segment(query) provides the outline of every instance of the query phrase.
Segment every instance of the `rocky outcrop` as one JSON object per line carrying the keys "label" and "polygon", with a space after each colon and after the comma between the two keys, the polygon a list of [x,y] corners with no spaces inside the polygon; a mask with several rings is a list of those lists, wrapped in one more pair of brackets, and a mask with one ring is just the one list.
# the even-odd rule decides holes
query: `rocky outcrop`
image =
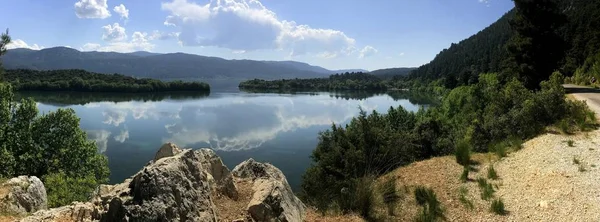
{"label": "rocky outcrop", "polygon": [[153,162],[155,162],[160,159],[165,157],[169,157],[174,156],[182,152],[183,150],[172,143],[166,143],[160,148],[159,149],[155,155]]}
{"label": "rocky outcrop", "polygon": [[253,189],[254,193],[250,202],[246,208],[254,220],[259,221],[287,221],[292,222],[299,221],[303,221],[305,217],[306,206],[295,196],[282,172],[277,168],[270,164],[257,162],[253,159],[249,159],[236,166],[232,172],[233,175],[241,179],[253,180]]}
{"label": "rocky outcrop", "polygon": [[[122,183],[114,185],[102,185],[97,189],[90,202],[78,203],[63,207],[39,211],[21,220],[26,222],[33,221],[219,221],[218,211],[213,198],[221,199],[225,198],[233,201],[237,200],[239,194],[236,183],[240,181],[249,182],[245,184],[252,184],[252,198],[246,210],[255,221],[303,221],[306,207],[295,197],[282,172],[270,164],[259,163],[251,159],[237,166],[231,173],[214,151],[209,149],[191,150],[183,150],[172,144],[166,144],[161,147],[152,161],[136,174]],[[244,206],[248,202],[237,202]],[[243,196],[248,200],[251,194]],[[245,185],[246,190],[250,190],[249,186]]]}
{"label": "rocky outcrop", "polygon": [[32,176],[31,177],[25,176],[18,176],[20,177],[13,178],[5,182],[0,185],[0,210],[7,214],[23,215],[47,208],[47,200],[46,191],[44,185],[39,178]]}

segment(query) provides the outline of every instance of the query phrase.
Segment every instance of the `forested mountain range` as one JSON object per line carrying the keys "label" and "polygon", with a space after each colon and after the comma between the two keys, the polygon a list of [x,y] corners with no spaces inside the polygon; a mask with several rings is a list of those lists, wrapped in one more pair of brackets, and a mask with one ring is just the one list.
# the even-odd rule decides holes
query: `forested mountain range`
{"label": "forested mountain range", "polygon": [[[511,22],[515,16],[514,8],[494,23],[476,34],[458,43],[454,43],[448,48],[443,50],[429,63],[419,67],[409,75],[411,79],[429,80],[442,79],[449,89],[459,85],[471,84],[477,81],[479,74],[490,72],[501,72],[505,68],[509,53],[506,46],[515,33],[511,28]],[[569,77],[588,60],[600,52],[600,1],[580,0],[550,0],[555,2],[566,18],[566,22],[554,31],[563,39],[566,45],[564,55],[557,69]]]}

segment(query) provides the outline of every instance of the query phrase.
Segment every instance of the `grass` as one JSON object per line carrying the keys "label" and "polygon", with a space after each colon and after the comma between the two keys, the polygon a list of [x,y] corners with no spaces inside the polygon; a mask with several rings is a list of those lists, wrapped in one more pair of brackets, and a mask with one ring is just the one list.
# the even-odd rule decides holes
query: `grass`
{"label": "grass", "polygon": [[384,204],[385,204],[387,208],[388,214],[393,216],[395,214],[395,210],[398,202],[401,198],[401,197],[398,193],[396,187],[396,177],[389,177],[389,178],[385,180],[382,184],[379,189]]}
{"label": "grass", "polygon": [[459,190],[459,199],[462,204],[468,209],[470,210],[474,209],[474,205],[472,201],[467,198],[468,193],[468,189],[465,187],[461,187]]}
{"label": "grass", "polygon": [[491,204],[491,212],[495,213],[499,215],[505,215],[507,214],[507,210],[506,212],[505,207],[503,201],[499,198],[494,200],[493,200]]}
{"label": "grass", "polygon": [[488,167],[487,176],[488,179],[497,180],[499,177],[492,164]]}
{"label": "grass", "polygon": [[580,172],[584,172],[587,171],[587,170],[583,164],[580,164],[578,167],[578,171]]}
{"label": "grass", "polygon": [[492,184],[487,182],[487,180],[481,177],[477,179],[478,185],[480,187],[481,193],[481,198],[484,200],[488,200],[493,197],[495,191]]}
{"label": "grass", "polygon": [[455,155],[457,163],[464,166],[468,166],[470,163],[470,150],[471,150],[470,146],[467,142],[463,141],[462,141],[458,143],[455,150]]}
{"label": "grass", "polygon": [[567,141],[567,145],[570,147],[574,147],[574,141],[570,139],[568,140]]}
{"label": "grass", "polygon": [[573,163],[574,164],[580,165],[579,164],[581,163],[579,159],[577,157],[573,157],[573,161],[572,159]]}
{"label": "grass", "polygon": [[420,212],[415,219],[415,221],[421,222],[438,221],[440,218],[445,221],[444,211],[438,199],[434,192],[431,188],[426,188],[422,186],[418,186],[415,190],[414,195],[418,205],[423,206]]}
{"label": "grass", "polygon": [[468,166],[465,166],[462,173],[460,177],[460,181],[464,183],[468,181],[468,175],[470,170]]}
{"label": "grass", "polygon": [[557,128],[562,132],[560,133],[567,134],[571,134],[571,128],[569,123],[566,119],[562,119],[564,120],[560,120],[557,124]]}

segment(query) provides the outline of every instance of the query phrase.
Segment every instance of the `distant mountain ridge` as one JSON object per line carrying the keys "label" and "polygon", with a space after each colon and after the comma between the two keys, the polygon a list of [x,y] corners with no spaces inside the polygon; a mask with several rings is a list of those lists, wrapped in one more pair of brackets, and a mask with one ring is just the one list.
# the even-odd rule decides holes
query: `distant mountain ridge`
{"label": "distant mountain ridge", "polygon": [[221,58],[182,53],[156,53],[141,51],[129,53],[105,52],[83,52],[67,47],[56,47],[39,50],[21,49],[11,49],[2,59],[3,64],[6,69],[23,69],[46,70],[71,69],[81,69],[91,72],[110,74],[117,73],[130,76],[163,79],[225,79],[229,78],[240,79],[251,79],[255,78],[268,79],[314,78],[326,77],[331,74],[349,72],[367,71],[358,69],[354,70],[331,70],[301,62],[291,61],[266,61],[244,60],[229,60]]}

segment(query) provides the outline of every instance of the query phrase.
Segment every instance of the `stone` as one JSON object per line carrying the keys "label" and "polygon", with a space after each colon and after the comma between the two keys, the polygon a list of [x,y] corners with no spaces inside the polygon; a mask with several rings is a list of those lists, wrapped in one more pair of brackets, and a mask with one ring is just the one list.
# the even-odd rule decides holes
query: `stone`
{"label": "stone", "polygon": [[47,199],[46,190],[41,180],[34,176],[19,176],[9,180],[0,185],[0,209],[6,213],[20,215],[24,215],[35,212],[39,210],[47,209]]}
{"label": "stone", "polygon": [[176,145],[172,143],[166,143],[158,150],[154,157],[153,162],[155,162],[162,158],[174,156],[182,152],[182,149],[180,148]]}
{"label": "stone", "polygon": [[250,202],[247,207],[247,211],[255,221],[278,221],[297,222],[304,221],[306,213],[306,206],[295,196],[284,175],[279,169],[268,163],[259,163],[252,159],[249,159],[236,166],[232,172],[233,175],[242,179],[252,180],[254,193]]}
{"label": "stone", "polygon": [[97,221],[100,219],[100,212],[98,208],[93,204],[88,202],[87,203],[75,202],[70,205],[52,209],[39,211],[31,215],[20,220],[22,222],[43,222],[66,221],[86,222]]}

